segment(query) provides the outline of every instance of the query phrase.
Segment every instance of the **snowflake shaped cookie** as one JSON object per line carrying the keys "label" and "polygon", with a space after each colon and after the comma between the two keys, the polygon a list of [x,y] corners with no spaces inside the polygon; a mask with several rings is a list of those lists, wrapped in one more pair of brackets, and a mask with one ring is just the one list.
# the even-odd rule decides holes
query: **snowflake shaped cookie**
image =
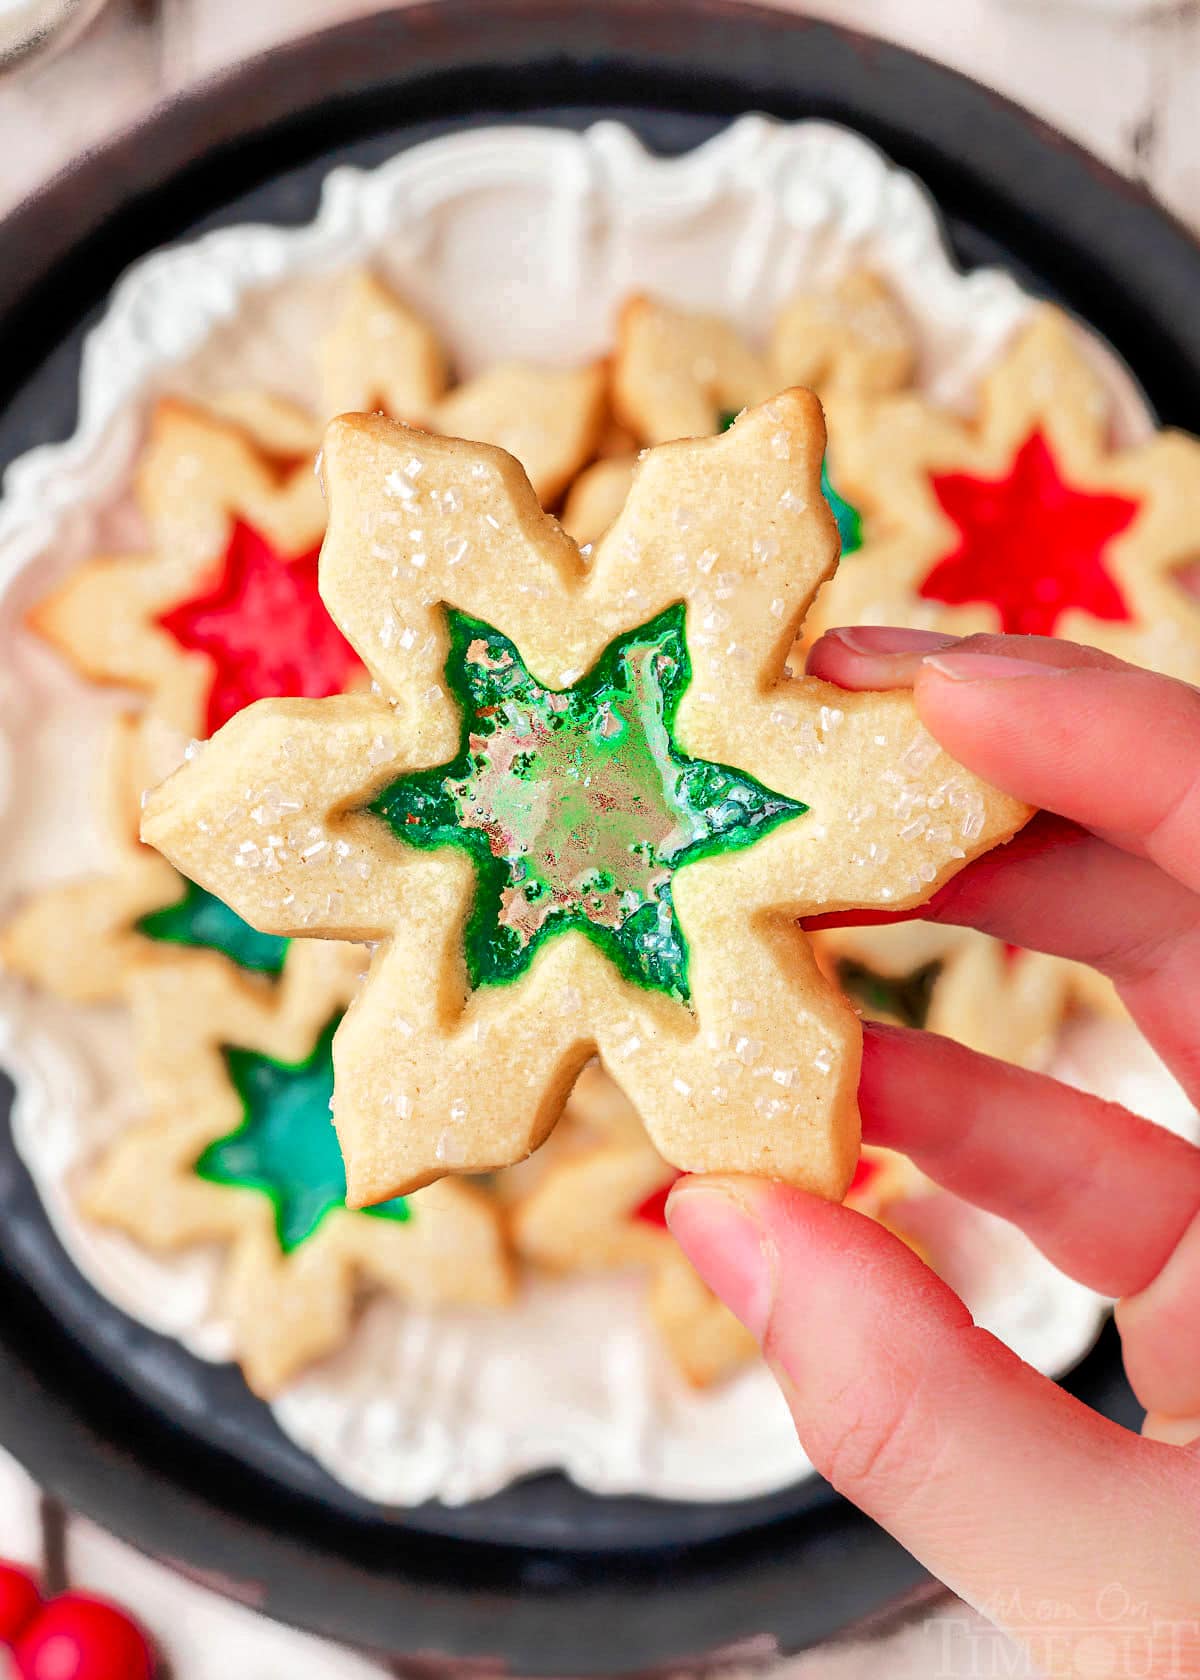
{"label": "snowflake shaped cookie", "polygon": [[450,388],[445,356],[428,324],[372,274],[362,272],[352,277],[339,313],[318,348],[321,414],[327,419],[342,412],[382,410],[393,417],[440,433],[495,444],[520,460],[541,502],[554,504],[568,483],[595,452],[606,411],[605,372],[601,363],[562,369],[514,361],[500,362]]}
{"label": "snowflake shaped cookie", "polygon": [[[564,1144],[513,1208],[511,1226],[516,1252],[527,1260],[559,1273],[636,1270],[650,1274],[645,1307],[670,1356],[689,1383],[701,1388],[719,1382],[758,1355],[758,1344],[699,1278],[667,1229],[665,1211],[668,1193],[680,1174],[651,1147],[637,1114],[605,1071],[594,1063],[583,1069],[564,1114]],[[904,1155],[865,1145],[845,1203],[895,1229],[899,1203],[932,1187]]]}
{"label": "snowflake shaped cookie", "polygon": [[0,932],[0,965],[9,972],[69,1001],[90,1004],[122,998],[132,970],[160,957],[176,963],[216,956],[272,989],[278,1014],[302,1034],[316,1030],[326,1019],[348,980],[360,978],[364,965],[360,947],[324,941],[291,941],[254,930],[223,902],[180,875],[165,859],[138,839],[142,792],[174,763],[175,756],[153,719],[126,714],[115,721],[103,767],[102,792],[111,849],[111,865],[105,872],[46,885],[20,901]]}
{"label": "snowflake shaped cookie", "polygon": [[320,571],[325,603],[383,692],[316,700],[265,701],[244,711],[148,799],[142,836],[265,932],[379,941],[369,978],[336,1035],[334,1112],[354,1206],[408,1192],[446,1173],[488,1171],[524,1157],[550,1130],[583,1063],[597,1053],[640,1112],[658,1152],[681,1169],[756,1171],[840,1196],[857,1159],[858,1020],[822,977],[795,919],[835,909],[914,906],[979,851],[1011,835],[1029,813],[949,761],[919,724],[908,694],[850,694],[784,675],[785,658],[816,590],[836,564],[836,530],[819,490],[824,434],[816,399],[792,390],[744,415],[723,435],[661,446],[645,455],[619,518],[588,561],[540,506],[517,462],[496,449],[426,435],[377,417],[344,417],[328,429],[324,453],[331,519]]}
{"label": "snowflake shaped cookie", "polygon": [[880,398],[836,397],[829,412],[840,489],[864,512],[863,543],[824,593],[808,629],[865,623],[908,624],[962,634],[980,631],[1053,635],[1098,646],[1124,659],[1195,682],[1200,676],[1200,604],[1184,585],[1185,567],[1194,560],[1200,515],[1200,443],[1181,433],[1164,430],[1131,447],[1111,446],[1110,406],[1103,386],[1084,354],[1078,332],[1061,312],[1043,306],[983,382],[977,419],[969,424],[909,392]]}
{"label": "snowflake shaped cookie", "polygon": [[[739,412],[787,386],[807,386],[826,399],[896,390],[908,382],[916,362],[913,335],[898,305],[876,276],[860,269],[845,276],[835,289],[799,292],[779,311],[766,350],[755,350],[731,324],[718,317],[693,313],[643,295],[630,298],[620,312],[612,371],[612,402],[616,415],[637,441],[652,445],[680,437],[705,435],[722,429]],[[632,479],[633,456],[619,454],[588,466],[573,483],[563,508],[563,526],[581,543],[594,542],[618,515]],[[858,514],[840,495],[825,472],[821,484],[837,519],[844,555],[858,545]]]}
{"label": "snowflake shaped cookie", "polygon": [[1064,1018],[1077,1007],[1119,1018],[1124,1010],[1110,981],[1077,963],[1007,944],[974,930],[916,921],[833,928],[812,933],[822,966],[869,1018],[929,1030],[954,1039],[983,1054],[1031,1067],[1045,1066]]}
{"label": "snowflake shaped cookie", "polygon": [[666,1228],[664,1209],[668,1193],[679,1174],[649,1144],[637,1115],[618,1088],[596,1063],[581,1072],[563,1119],[570,1123],[569,1146],[541,1174],[512,1210],[511,1226],[516,1252],[526,1260],[557,1273],[639,1270],[649,1274],[645,1308],[671,1357],[688,1382],[699,1388],[718,1382],[757,1355],[757,1343],[699,1278]]}
{"label": "snowflake shaped cookie", "polygon": [[157,714],[187,737],[204,737],[252,699],[283,693],[330,695],[363,681],[362,667],[325,612],[317,591],[316,558],[325,523],[324,505],[309,461],[281,473],[252,446],[238,428],[173,400],[164,400],[152,416],[148,438],[138,459],[133,490],[150,539],[147,552],[94,558],[76,569],[31,614],[31,626],[61,651],[84,677],[143,690]]}
{"label": "snowflake shaped cookie", "polygon": [[500,1306],[509,1299],[513,1280],[495,1206],[478,1188],[451,1181],[359,1213],[346,1210],[344,1169],[328,1111],[333,1079],[330,1039],[354,986],[331,990],[320,1022],[302,1020],[269,990],[217,958],[143,966],[129,982],[139,1066],[150,1116],[122,1132],[89,1171],[80,1196],[87,1216],[160,1253],[216,1243],[225,1251],[218,1307],[232,1326],[237,1357],[253,1390],[273,1396],[312,1362],[334,1351],[350,1333],[363,1286],[424,1305]]}

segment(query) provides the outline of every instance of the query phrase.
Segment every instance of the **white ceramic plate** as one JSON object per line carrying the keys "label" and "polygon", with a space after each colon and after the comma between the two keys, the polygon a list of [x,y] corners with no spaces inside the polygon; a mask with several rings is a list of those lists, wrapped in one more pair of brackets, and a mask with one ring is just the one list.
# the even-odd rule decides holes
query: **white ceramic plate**
{"label": "white ceramic plate", "polygon": [[[942,401],[967,405],[976,378],[1032,307],[1012,279],[995,271],[961,276],[947,259],[932,206],[920,186],[851,132],[820,123],[783,126],[748,116],[688,157],[653,159],[623,127],[604,123],[582,135],[520,127],[456,135],[410,150],[374,172],[334,171],[313,224],[299,229],[237,226],[151,256],[126,273],[85,347],[78,430],[66,443],[34,450],[9,469],[0,508],[0,872],[8,893],[105,867],[106,847],[91,791],[108,718],[120,700],[85,687],[22,627],[24,608],[93,549],[138,540],[125,486],[149,402],[165,389],[201,398],[229,384],[261,383],[306,403],[317,395],[306,347],[345,268],[366,259],[436,322],[464,372],[508,356],[577,362],[609,347],[616,307],[639,287],[730,318],[757,336],[791,292],[866,262],[901,295],[921,339],[921,383]],[[783,1486],[809,1469],[767,1372],[756,1367],[711,1394],[689,1393],[670,1370],[641,1314],[637,1279],[542,1282],[507,1316],[425,1315],[377,1300],[342,1353],[300,1381],[274,1408],[283,1427],[346,1484],[389,1503],[479,1498],[527,1471],[558,1466],[588,1488],[698,1499],[747,1497]],[[201,1253],[160,1261],[79,1220],[71,1188],[82,1164],[138,1107],[123,1012],[72,1009],[2,983],[0,1051],[19,1083],[14,1134],[62,1240],[81,1270],[123,1309],[210,1360],[226,1356],[230,1342],[213,1304],[214,1256]],[[1055,1271],[1012,1228],[946,1200],[932,1220],[928,1240],[983,1322],[1046,1372],[1063,1372],[1091,1345],[1104,1305]],[[1093,339],[1129,437],[1149,424],[1136,389],[1112,354]],[[1170,1081],[1152,1065],[1143,1106],[1179,1106]]]}

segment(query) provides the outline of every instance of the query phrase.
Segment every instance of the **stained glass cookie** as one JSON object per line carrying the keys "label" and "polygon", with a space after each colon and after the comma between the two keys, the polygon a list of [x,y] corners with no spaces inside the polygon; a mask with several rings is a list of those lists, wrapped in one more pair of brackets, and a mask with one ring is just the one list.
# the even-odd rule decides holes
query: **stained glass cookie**
{"label": "stained glass cookie", "polygon": [[324,454],[331,516],[320,581],[330,611],[382,693],[260,703],[243,713],[147,800],[143,837],[264,932],[379,941],[369,978],[336,1036],[334,1109],[353,1206],[408,1192],[447,1173],[489,1171],[525,1157],[549,1132],[583,1063],[597,1053],[637,1108],[658,1151],[680,1169],[757,1171],[840,1197],[857,1160],[858,1019],[822,977],[795,918],[836,908],[916,905],[979,851],[1011,835],[1029,813],[949,761],[919,724],[907,693],[851,694],[785,676],[784,660],[816,590],[836,563],[836,530],[819,488],[824,435],[816,399],[793,390],[747,412],[725,433],[649,450],[618,519],[587,561],[540,505],[518,464],[500,450],[426,435],[378,417],[343,417],[327,431]]}
{"label": "stained glass cookie", "polygon": [[1200,602],[1181,584],[1200,522],[1200,441],[1166,430],[1128,448],[1112,445],[1110,405],[1104,387],[1080,347],[1078,332],[1061,312],[1043,305],[983,381],[977,417],[968,423],[909,392],[837,408],[837,484],[864,515],[862,546],[822,595],[809,630],[866,623],[914,625],[963,635],[978,631],[1059,636],[1099,647],[1124,659],[1195,682],[1200,675]]}
{"label": "stained glass cookie", "polygon": [[[1200,678],[1200,607],[1186,585],[1200,519],[1200,442],[1167,430],[1129,448],[1113,445],[1111,404],[1071,322],[1059,311],[1043,306],[982,382],[977,416],[968,423],[910,392],[862,401],[860,392],[833,403],[840,485],[863,511],[858,548],[823,593],[809,622],[812,629],[867,623],[911,625],[962,634],[980,631],[1061,636],[1100,647],[1128,660],[1195,682]],[[1039,953],[1016,951],[973,934],[931,929],[942,947],[928,1002],[930,1026],[983,1050],[1024,1064],[1044,1062],[1065,1015],[1078,1004],[1109,1014],[1121,1013],[1113,988],[1081,968]],[[863,929],[855,942],[865,963],[864,985],[885,991],[915,974],[911,930]]]}
{"label": "stained glass cookie", "polygon": [[601,362],[563,369],[508,359],[455,383],[446,352],[432,326],[369,270],[352,272],[341,286],[335,312],[315,344],[310,380],[314,388],[312,411],[264,390],[232,388],[206,399],[208,407],[244,431],[265,454],[284,461],[302,454],[310,461],[317,453],[325,421],[342,412],[380,412],[427,429],[497,444],[519,458],[544,505],[556,505],[569,482],[606,446],[607,374]]}
{"label": "stained glass cookie", "polygon": [[133,971],[154,962],[224,962],[272,997],[275,1016],[303,1037],[327,1020],[335,1000],[360,980],[366,963],[361,947],[327,941],[292,941],[254,929],[223,902],[182,876],[137,836],[143,790],[162,775],[159,734],[151,720],[128,713],[115,721],[102,770],[101,793],[110,831],[111,865],[106,871],[49,885],[26,896],[0,931],[0,962],[6,970],[57,996],[79,1003],[105,1003],[124,997]]}
{"label": "stained glass cookie", "polygon": [[556,1273],[634,1271],[647,1273],[646,1312],[675,1365],[691,1385],[704,1388],[723,1379],[758,1354],[756,1341],[701,1281],[666,1228],[665,1205],[670,1188],[680,1174],[654,1151],[629,1100],[596,1063],[582,1070],[563,1119],[579,1130],[579,1139],[544,1171],[513,1209],[511,1227],[516,1252],[526,1260]]}
{"label": "stained glass cookie", "polygon": [[[758,1354],[758,1344],[697,1276],[668,1231],[665,1210],[670,1189],[680,1175],[650,1145],[635,1110],[598,1063],[583,1069],[563,1116],[576,1130],[571,1147],[552,1162],[514,1206],[511,1228],[518,1255],[557,1273],[637,1270],[647,1273],[646,1312],[675,1365],[691,1385],[703,1388],[726,1379]],[[897,1217],[897,1203],[929,1186],[903,1155],[869,1146],[864,1149],[845,1199],[848,1205],[888,1224]]]}
{"label": "stained glass cookie", "polygon": [[787,302],[775,320],[768,350],[774,375],[781,383],[801,385],[818,391],[826,403],[842,395],[879,395],[907,388],[916,372],[917,354],[913,330],[896,298],[878,276],[865,269],[850,270],[833,288],[801,291]]}
{"label": "stained glass cookie", "polygon": [[511,1267],[497,1209],[481,1190],[452,1180],[354,1213],[345,1208],[345,1170],[330,1117],[333,1033],[353,990],[352,981],[330,991],[320,1020],[300,1018],[281,994],[267,990],[218,959],[141,965],[129,985],[140,1074],[148,1101],[149,1117],[123,1131],[92,1166],[80,1191],[86,1215],[157,1253],[216,1244],[223,1255],[218,1309],[232,1326],[237,1357],[253,1390],[268,1397],[277,1393],[311,1363],[333,1352],[350,1333],[364,1287],[422,1305],[502,1306],[512,1295]]}
{"label": "stained glass cookie", "polygon": [[1060,1024],[1075,998],[1075,964],[1006,944],[973,930],[919,922],[897,924],[827,929],[812,935],[838,984],[869,1018],[930,1030],[960,1041],[976,1051],[1027,1066],[1043,1066],[1050,1056]]}
{"label": "stained glass cookie", "polygon": [[61,651],[84,677],[143,691],[157,714],[187,737],[205,737],[253,699],[280,694],[330,695],[366,680],[360,663],[326,613],[317,590],[317,555],[325,524],[324,504],[309,461],[281,472],[250,444],[240,428],[172,399],[159,403],[137,462],[132,490],[148,534],[145,552],[95,557],[73,571],[31,614],[31,626]]}
{"label": "stained glass cookie", "polygon": [[[787,386],[807,386],[826,400],[899,389],[909,381],[916,362],[913,335],[896,300],[873,274],[856,269],[831,289],[799,292],[779,311],[766,350],[755,350],[732,325],[716,316],[692,313],[643,294],[628,299],[619,316],[611,379],[613,410],[635,440],[648,445],[725,428],[740,410]],[[594,543],[620,511],[632,476],[633,456],[611,453],[583,470],[572,485],[563,508],[563,526],[581,544]],[[826,463],[820,486],[837,518],[843,553],[854,552],[860,537],[858,513],[832,483]]]}

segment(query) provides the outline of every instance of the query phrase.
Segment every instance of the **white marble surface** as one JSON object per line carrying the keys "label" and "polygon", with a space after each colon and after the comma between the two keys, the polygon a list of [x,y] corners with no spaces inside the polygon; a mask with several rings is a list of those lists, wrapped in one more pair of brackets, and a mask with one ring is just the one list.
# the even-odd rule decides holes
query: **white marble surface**
{"label": "white marble surface", "polygon": [[[1180,217],[1200,228],[1200,8],[1191,0],[805,0],[804,10],[902,42],[953,65],[1018,100],[1123,171],[1146,182]],[[0,82],[0,213],[16,203],[77,154],[240,58],[312,29],[376,9],[368,0],[113,0],[99,21],[62,56]],[[109,1594],[131,1606],[163,1644],[174,1680],[293,1680],[364,1680],[383,1671],[365,1658],[279,1627],[150,1562],[81,1519],[68,1526],[66,1564],[72,1583]],[[1018,1671],[1016,1654],[960,1607],[952,1606],[879,1642],[817,1653],[773,1667],[774,1680],[897,1680]],[[0,1453],[0,1556],[35,1563],[41,1558],[42,1526],[38,1493],[16,1465]]]}

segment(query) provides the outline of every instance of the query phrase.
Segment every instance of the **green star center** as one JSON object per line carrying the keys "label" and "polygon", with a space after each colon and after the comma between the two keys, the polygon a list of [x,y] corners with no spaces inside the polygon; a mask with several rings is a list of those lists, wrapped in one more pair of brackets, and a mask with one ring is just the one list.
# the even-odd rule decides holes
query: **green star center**
{"label": "green star center", "polygon": [[477,893],[465,935],[466,968],[472,986],[505,982],[523,973],[544,940],[571,927],[587,933],[628,978],[688,1001],[687,946],[674,909],[671,884],[676,870],[700,857],[747,846],[780,823],[803,814],[806,805],[773,792],[738,769],[687,756],[676,739],[674,720],[691,675],[683,606],[676,606],[610,644],[589,674],[569,690],[546,689],[530,674],[514,644],[484,622],[450,610],[447,685],[463,710],[460,750],[451,763],[400,778],[383,790],[369,806],[405,844],[426,848],[455,845],[469,852],[477,869]]}
{"label": "green star center", "polygon": [[[209,1145],[195,1165],[197,1175],[211,1183],[262,1193],[272,1202],[280,1251],[290,1253],[314,1235],[330,1211],[345,1207],[346,1185],[344,1165],[329,1113],[334,1084],[332,1044],[337,1018],[326,1028],[308,1059],[290,1065],[239,1047],[223,1048],[230,1080],[242,1102],[243,1120],[235,1131]],[[398,1198],[361,1211],[367,1215],[403,1221],[411,1216],[405,1199]]]}
{"label": "green star center", "polygon": [[143,915],[136,923],[137,930],[152,940],[221,952],[242,968],[275,976],[281,973],[288,945],[287,939],[258,932],[221,901],[191,881],[181,880],[181,900]]}

